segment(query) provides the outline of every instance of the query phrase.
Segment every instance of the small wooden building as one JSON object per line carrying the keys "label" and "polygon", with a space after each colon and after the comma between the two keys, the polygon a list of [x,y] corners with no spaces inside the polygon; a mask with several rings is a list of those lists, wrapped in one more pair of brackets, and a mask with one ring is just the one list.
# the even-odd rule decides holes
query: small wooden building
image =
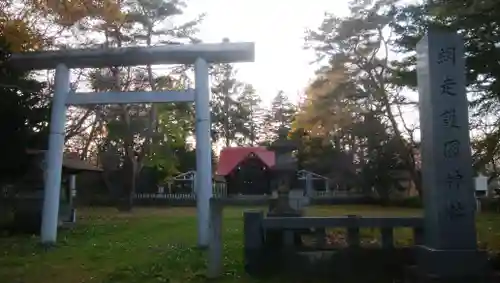
{"label": "small wooden building", "polygon": [[[14,224],[17,230],[21,230],[32,233],[37,233],[40,228],[42,207],[43,206],[44,186],[45,150],[26,150],[31,157],[30,166],[24,178],[13,187],[14,191],[10,196],[5,196],[12,200],[10,203],[14,211]],[[73,199],[75,192],[71,192],[71,176],[77,175],[78,173],[91,171],[96,172],[103,171],[100,168],[79,159],[78,155],[70,153],[64,153],[63,160],[61,182],[61,189],[59,213],[60,223],[70,221],[73,215]]]}
{"label": "small wooden building", "polygon": [[271,194],[271,172],[268,170],[273,167],[275,162],[275,153],[263,147],[229,147],[222,150],[218,161],[216,175],[224,177],[226,181],[227,195],[254,195]]}
{"label": "small wooden building", "polygon": [[[45,150],[27,150],[28,154],[33,156],[30,169],[27,173],[22,183],[26,186],[28,191],[35,191],[39,190],[43,191],[44,182]],[[64,153],[62,165],[62,174],[61,179],[63,188],[68,189],[70,176],[79,174],[83,172],[102,172],[102,169],[80,159],[77,153]],[[61,198],[69,199],[70,193],[69,191],[62,191]]]}

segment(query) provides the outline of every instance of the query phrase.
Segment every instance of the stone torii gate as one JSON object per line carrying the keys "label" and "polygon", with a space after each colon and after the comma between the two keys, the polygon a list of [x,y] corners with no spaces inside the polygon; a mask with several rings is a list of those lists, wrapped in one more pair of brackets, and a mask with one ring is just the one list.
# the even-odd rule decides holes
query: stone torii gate
{"label": "stone torii gate", "polygon": [[[48,51],[14,54],[9,61],[14,67],[24,70],[40,70],[55,69],[55,89],[52,103],[47,168],[47,177],[45,181],[41,234],[41,242],[45,244],[56,243],[62,163],[67,105],[106,104],[158,103],[171,102],[195,102],[196,122],[196,169],[198,173],[196,185],[197,197],[198,232],[198,246],[207,248],[209,241],[209,205],[212,195],[211,140],[209,69],[209,63],[254,62],[254,43],[222,43],[220,44],[201,44],[170,46],[142,47],[132,47],[109,49],[79,49],[59,51]],[[162,91],[77,93],[70,90],[70,68],[103,68],[111,66],[123,66],[154,65],[157,64],[195,64],[195,90],[189,89],[182,91]]]}

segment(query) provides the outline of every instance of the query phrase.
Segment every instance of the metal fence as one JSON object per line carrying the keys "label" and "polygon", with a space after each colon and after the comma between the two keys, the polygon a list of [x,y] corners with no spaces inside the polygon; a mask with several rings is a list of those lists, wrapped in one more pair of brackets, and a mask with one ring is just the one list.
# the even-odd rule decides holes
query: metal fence
{"label": "metal fence", "polygon": [[[196,200],[196,194],[192,193],[136,193],[135,196],[136,199],[162,199],[185,200]],[[359,197],[364,195],[362,193],[345,191],[314,191],[314,193],[307,197],[314,198],[321,198],[344,197]],[[213,188],[213,198],[220,198],[231,197],[227,193],[225,186],[218,186]],[[299,199],[308,198],[305,196]],[[238,197],[242,197],[242,195],[238,195]]]}
{"label": "metal fence", "polygon": [[[146,199],[163,200],[161,199],[168,200],[196,200],[196,194],[192,192],[193,193],[136,193],[135,196],[136,199],[142,199],[140,200]],[[212,189],[213,197],[218,198],[222,198],[227,196],[227,189],[224,183],[220,183],[214,184]]]}

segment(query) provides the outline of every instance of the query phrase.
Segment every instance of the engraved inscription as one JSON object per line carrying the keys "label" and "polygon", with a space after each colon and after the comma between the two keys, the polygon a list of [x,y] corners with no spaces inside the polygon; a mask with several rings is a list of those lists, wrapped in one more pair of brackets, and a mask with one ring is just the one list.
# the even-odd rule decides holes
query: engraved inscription
{"label": "engraved inscription", "polygon": [[460,143],[458,140],[454,139],[455,140],[450,140],[445,142],[443,145],[443,154],[445,158],[454,158],[459,156],[460,152]]}
{"label": "engraved inscription", "polygon": [[457,122],[456,110],[453,108],[446,110],[439,116],[442,118],[442,122],[445,127],[450,128],[460,128],[460,127]]}
{"label": "engraved inscription", "polygon": [[445,48],[441,48],[438,54],[437,64],[442,64],[448,62],[449,62],[453,65],[455,65],[456,59],[456,48],[454,47],[447,47]]}
{"label": "engraved inscription", "polygon": [[446,178],[446,182],[449,190],[453,189],[454,190],[459,190],[463,179],[464,177],[460,171],[461,170],[456,169],[448,173]]}
{"label": "engraved inscription", "polygon": [[440,86],[441,91],[441,95],[456,96],[457,94],[455,88],[455,87],[457,84],[455,80],[449,77],[446,77],[443,81]]}
{"label": "engraved inscription", "polygon": [[461,202],[457,200],[455,201],[449,202],[446,208],[446,213],[448,217],[452,220],[465,216],[465,211],[466,213],[465,206],[462,202]]}

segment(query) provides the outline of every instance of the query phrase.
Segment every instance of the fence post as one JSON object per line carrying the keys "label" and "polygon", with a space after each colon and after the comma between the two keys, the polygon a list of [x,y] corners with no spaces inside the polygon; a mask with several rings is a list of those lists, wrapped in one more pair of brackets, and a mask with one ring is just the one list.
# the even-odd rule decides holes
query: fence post
{"label": "fence post", "polygon": [[386,249],[395,247],[394,246],[394,231],[392,227],[388,228],[381,228],[381,236],[382,248]]}
{"label": "fence post", "polygon": [[263,211],[245,211],[244,214],[244,267],[247,273],[251,275],[257,275],[262,272],[262,265],[266,265],[262,261],[263,250],[264,246],[264,232],[262,227],[264,216]]}
{"label": "fence post", "polygon": [[326,229],[324,228],[316,228],[314,232],[314,234],[316,242],[316,246],[317,248],[321,248],[325,246],[326,244]]}
{"label": "fence post", "polygon": [[288,249],[294,247],[295,235],[295,234],[293,230],[289,230],[285,229],[287,230],[283,230],[283,243],[285,247],[286,248]]}
{"label": "fence post", "polygon": [[[348,242],[348,246],[351,248],[355,248],[360,246],[360,241],[359,228],[357,225],[356,227],[348,228],[347,230],[348,236],[347,238]],[[354,223],[356,223],[359,216],[355,215],[348,215],[347,217]]]}
{"label": "fence post", "polygon": [[415,227],[413,230],[414,240],[414,244],[417,245],[422,245],[424,242],[424,232],[422,227]]}

